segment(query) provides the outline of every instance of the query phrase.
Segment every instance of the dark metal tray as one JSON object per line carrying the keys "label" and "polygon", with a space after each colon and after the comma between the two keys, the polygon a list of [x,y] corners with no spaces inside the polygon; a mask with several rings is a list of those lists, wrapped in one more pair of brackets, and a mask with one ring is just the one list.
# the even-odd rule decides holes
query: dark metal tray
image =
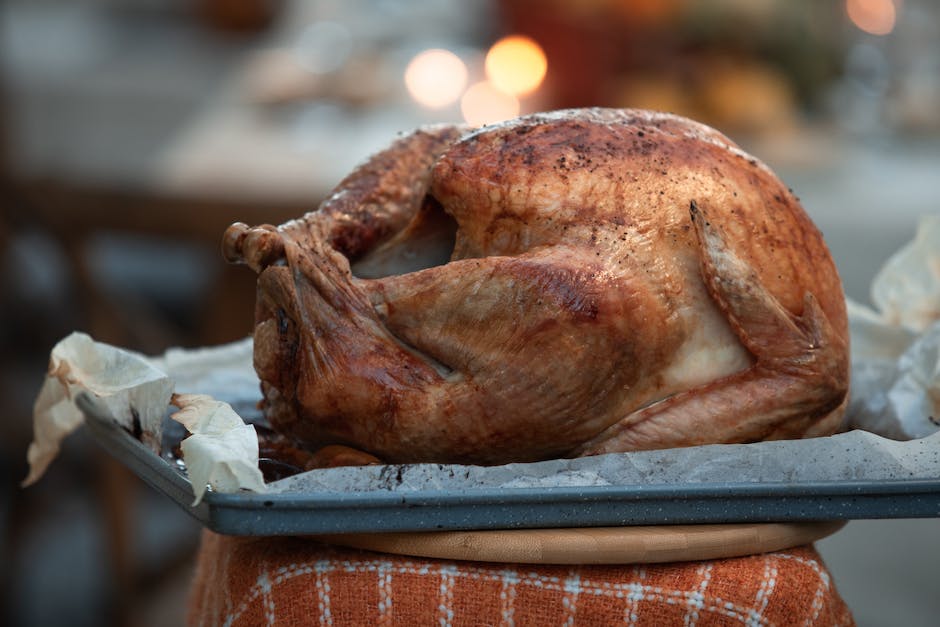
{"label": "dark metal tray", "polygon": [[201,503],[193,507],[193,488],[182,470],[155,454],[105,414],[98,413],[93,403],[79,396],[78,403],[86,415],[88,427],[100,445],[145,481],[214,532],[236,535],[288,535],[472,529],[549,528],[643,525],[940,517],[940,478],[928,480],[712,483],[501,489],[429,490],[381,493],[314,492],[301,494],[207,493]]}

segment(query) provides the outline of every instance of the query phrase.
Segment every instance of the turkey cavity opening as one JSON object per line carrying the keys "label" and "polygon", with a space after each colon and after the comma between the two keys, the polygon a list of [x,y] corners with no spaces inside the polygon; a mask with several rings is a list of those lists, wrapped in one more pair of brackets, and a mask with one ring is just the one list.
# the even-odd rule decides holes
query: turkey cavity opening
{"label": "turkey cavity opening", "polygon": [[374,279],[413,272],[431,267],[443,265],[450,261],[456,243],[457,223],[432,196],[426,195],[420,208],[408,225],[389,239],[353,263],[351,267],[354,276],[364,279]]}

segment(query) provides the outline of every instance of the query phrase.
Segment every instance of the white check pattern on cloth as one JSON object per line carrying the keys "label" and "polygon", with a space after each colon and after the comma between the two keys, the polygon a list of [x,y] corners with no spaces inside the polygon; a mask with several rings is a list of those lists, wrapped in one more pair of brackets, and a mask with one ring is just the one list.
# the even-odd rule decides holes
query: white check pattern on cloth
{"label": "white check pattern on cloth", "polygon": [[[441,627],[445,627],[452,624],[454,616],[453,601],[453,588],[455,578],[461,574],[455,564],[445,564],[440,567],[440,601],[438,609],[439,615],[438,617]],[[408,572],[406,569],[402,572]]]}
{"label": "white check pattern on cloth", "polygon": [[479,567],[466,563],[446,563],[430,566],[407,561],[397,563],[368,557],[356,561],[323,559],[305,563],[296,563],[262,572],[236,608],[227,615],[223,623],[227,627],[233,626],[252,603],[260,602],[267,625],[274,625],[277,618],[273,592],[278,585],[299,576],[314,574],[320,625],[332,625],[330,573],[375,573],[379,597],[377,612],[380,624],[394,624],[392,585],[394,576],[401,574],[438,577],[439,583],[438,623],[443,626],[450,626],[454,619],[454,586],[458,579],[465,578],[500,583],[501,625],[514,626],[514,604],[519,588],[532,587],[560,593],[566,613],[565,625],[575,625],[578,599],[589,596],[604,596],[624,600],[624,624],[634,624],[638,619],[638,604],[645,600],[686,607],[685,625],[694,626],[703,613],[715,613],[734,619],[747,627],[772,625],[763,615],[776,584],[777,574],[776,559],[797,561],[815,572],[819,580],[811,607],[812,613],[803,624],[808,627],[814,624],[821,612],[825,596],[831,585],[829,576],[817,561],[779,552],[766,555],[764,575],[753,605],[743,606],[707,594],[712,572],[712,565],[704,562],[698,569],[700,580],[695,590],[678,590],[643,584],[646,572],[641,566],[634,567],[635,582],[621,584],[587,579],[572,570],[565,579],[533,573],[521,573],[517,570]]}
{"label": "white check pattern on cloth", "polygon": [[696,590],[688,597],[688,609],[683,622],[685,627],[695,627],[699,619],[699,612],[704,606],[706,590],[711,579],[712,565],[708,563],[704,563],[697,569],[697,573],[701,578]]}
{"label": "white check pattern on cloth", "polygon": [[820,580],[820,584],[815,593],[811,607],[813,614],[804,623],[804,627],[808,627],[814,624],[818,618],[823,606],[825,594],[830,590],[830,578],[827,572],[825,572],[817,561],[813,560],[809,560],[796,556],[780,553],[779,557],[796,561],[809,567],[815,571]]}
{"label": "white check pattern on cloth", "polygon": [[316,560],[314,565],[315,579],[315,587],[317,594],[321,625],[333,625],[330,599],[330,594],[331,590],[327,574],[332,570],[333,562],[327,559]]}
{"label": "white check pattern on cloth", "polygon": [[507,569],[500,572],[499,574],[501,582],[500,597],[500,604],[502,624],[508,627],[514,627],[515,623],[514,619],[515,607],[514,607],[516,596],[517,586],[520,580],[518,572],[514,570]]}
{"label": "white check pattern on cloth", "polygon": [[[625,608],[625,614],[624,623],[632,627],[638,620],[638,616],[637,611],[639,602],[643,599],[643,585],[639,583],[628,584],[629,593],[627,597],[628,602]],[[646,570],[641,566],[633,566],[633,574],[636,579],[641,581],[646,578]]]}
{"label": "white check pattern on cloth", "polygon": [[392,574],[393,566],[391,562],[382,562],[377,569],[379,598],[378,605],[378,625],[394,625],[393,613],[392,590]]}
{"label": "white check pattern on cloth", "polygon": [[764,559],[764,570],[760,588],[758,589],[756,601],[757,608],[750,611],[747,622],[748,627],[750,627],[762,624],[762,616],[767,607],[769,600],[776,585],[777,570],[772,561],[769,557]]}

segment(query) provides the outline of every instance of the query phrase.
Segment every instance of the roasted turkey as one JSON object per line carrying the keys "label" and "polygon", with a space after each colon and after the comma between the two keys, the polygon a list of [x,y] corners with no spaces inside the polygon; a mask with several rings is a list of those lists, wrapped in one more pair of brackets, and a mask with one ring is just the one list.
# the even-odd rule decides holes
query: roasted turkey
{"label": "roasted turkey", "polygon": [[840,423],[848,386],[847,322],[840,280],[822,237],[794,196],[765,165],[711,128],[678,116],[639,110],[581,109],[531,115],[476,130],[447,125],[425,128],[401,138],[353,171],[316,210],[281,226],[232,224],[223,238],[224,255],[259,272],[253,362],[261,381],[265,414],[275,430],[306,450],[341,450],[342,464],[365,460],[493,464],[646,449],[816,436],[833,433]]}

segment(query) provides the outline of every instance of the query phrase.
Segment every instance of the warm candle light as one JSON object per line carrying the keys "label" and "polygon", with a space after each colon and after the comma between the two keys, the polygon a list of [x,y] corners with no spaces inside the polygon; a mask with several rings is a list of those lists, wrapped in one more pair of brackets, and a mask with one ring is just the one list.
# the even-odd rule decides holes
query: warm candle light
{"label": "warm candle light", "polygon": [[473,85],[466,91],[461,101],[461,109],[466,123],[476,126],[497,122],[517,116],[520,111],[520,103],[516,97],[497,88],[489,82],[481,82]]}
{"label": "warm candle light", "polygon": [[468,71],[465,64],[455,53],[441,49],[429,49],[418,54],[409,62],[404,75],[405,85],[411,97],[421,105],[431,108],[441,108],[457,102],[467,82]]}
{"label": "warm candle light", "polygon": [[846,0],[846,13],[855,26],[868,33],[876,35],[885,35],[891,33],[896,23],[896,8],[894,0]]}
{"label": "warm candle light", "polygon": [[522,36],[510,36],[500,40],[491,47],[485,58],[485,71],[488,78],[493,85],[504,92],[518,96],[523,96],[536,90],[541,84],[547,72],[547,60],[542,48],[532,39]]}

